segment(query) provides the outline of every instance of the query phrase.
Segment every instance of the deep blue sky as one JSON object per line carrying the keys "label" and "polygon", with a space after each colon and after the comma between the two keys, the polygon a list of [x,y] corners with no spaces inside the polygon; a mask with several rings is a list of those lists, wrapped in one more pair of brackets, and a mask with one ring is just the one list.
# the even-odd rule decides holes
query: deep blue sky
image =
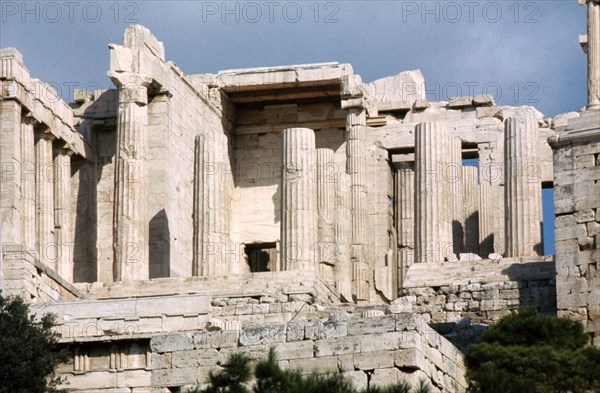
{"label": "deep blue sky", "polygon": [[351,63],[365,82],[419,67],[425,76],[430,100],[440,100],[458,94],[480,93],[484,90],[494,94],[499,104],[514,105],[533,104],[547,116],[579,109],[585,104],[586,78],[586,58],[578,44],[578,35],[586,32],[585,8],[578,5],[576,0],[524,1],[270,1],[245,2],[197,1],[113,1],[30,2],[1,0],[0,47],[18,47],[33,76],[55,84],[65,100],[71,98],[71,85],[111,87],[106,72],[108,68],[108,43],[122,43],[123,31],[128,24],[137,23],[147,26],[165,44],[167,59],[175,61],[185,73],[214,73],[224,69],[334,61]]}

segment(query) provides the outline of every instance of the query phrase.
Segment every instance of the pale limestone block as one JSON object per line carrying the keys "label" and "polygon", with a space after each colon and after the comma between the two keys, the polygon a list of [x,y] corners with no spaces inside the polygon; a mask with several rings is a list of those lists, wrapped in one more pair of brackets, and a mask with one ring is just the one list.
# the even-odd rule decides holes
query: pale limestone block
{"label": "pale limestone block", "polygon": [[150,346],[153,352],[158,352],[158,353],[179,351],[186,350],[190,350],[194,348],[192,335],[185,333],[175,333],[173,334],[169,334],[153,336],[150,343]]}

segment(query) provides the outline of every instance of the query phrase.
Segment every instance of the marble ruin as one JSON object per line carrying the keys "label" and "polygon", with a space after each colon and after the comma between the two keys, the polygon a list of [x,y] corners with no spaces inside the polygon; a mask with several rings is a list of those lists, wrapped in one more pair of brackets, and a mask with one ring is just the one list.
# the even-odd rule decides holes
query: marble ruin
{"label": "marble ruin", "polygon": [[[349,64],[332,63],[222,71],[217,74],[187,75],[165,56],[164,45],[143,26],[130,26],[125,32],[123,45],[110,44],[110,77],[116,89],[92,91],[76,90],[74,102],[65,104],[48,84],[30,76],[21,53],[12,47],[0,51],[1,120],[2,294],[25,296],[35,313],[56,312],[61,341],[73,345],[73,360],[59,369],[72,391],[112,393],[176,392],[182,386],[200,383],[232,352],[242,350],[258,359],[274,344],[285,367],[343,372],[359,387],[427,377],[436,392],[462,392],[466,387],[462,356],[450,334],[444,337],[429,326],[437,323],[488,324],[518,308],[526,306],[583,321],[592,343],[600,347],[600,3],[588,0],[588,36],[580,39],[589,59],[589,104],[585,109],[548,119],[534,108],[497,106],[492,96],[455,97],[446,102],[427,102],[424,77],[417,69],[364,84]],[[543,256],[542,189],[554,187],[556,256]]]}

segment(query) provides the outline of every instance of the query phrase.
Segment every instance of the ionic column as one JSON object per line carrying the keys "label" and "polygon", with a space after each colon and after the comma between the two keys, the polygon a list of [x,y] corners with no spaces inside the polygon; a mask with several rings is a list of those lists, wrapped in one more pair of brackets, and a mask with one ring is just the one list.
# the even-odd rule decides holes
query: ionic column
{"label": "ionic column", "polygon": [[490,183],[482,180],[479,186],[480,197],[479,220],[479,234],[480,256],[483,258],[487,258],[489,254],[494,252],[494,227],[493,202]]}
{"label": "ionic column", "polygon": [[334,230],[337,255],[337,262],[335,267],[336,281],[336,287],[341,295],[348,301],[352,301],[352,282],[351,259],[351,250],[350,246],[352,239],[352,229],[351,231],[352,219],[350,193],[350,186],[351,182],[349,174],[341,173],[339,177],[336,189],[336,202],[335,209],[336,217]]}
{"label": "ionic column", "polygon": [[306,128],[291,128],[283,130],[282,182],[281,195],[281,254],[283,270],[317,270],[315,250],[317,241],[317,189],[313,171],[316,163],[315,140],[314,130]]}
{"label": "ionic column", "polygon": [[462,180],[463,198],[464,202],[463,207],[464,215],[463,224],[465,236],[463,251],[467,253],[471,253],[478,254],[479,250],[479,196],[478,173],[477,167],[471,166],[466,166],[462,168]]}
{"label": "ionic column", "polygon": [[529,117],[512,117],[505,120],[505,142],[504,146],[505,156],[505,245],[507,257],[538,255],[536,248],[541,248],[541,223],[542,219],[541,198],[540,164],[538,148],[538,132],[536,119]]}
{"label": "ionic column", "polygon": [[352,243],[351,248],[353,292],[356,300],[369,300],[369,290],[370,272],[366,249],[367,239],[366,233],[368,220],[367,207],[366,165],[367,161],[366,154],[366,111],[361,108],[352,108],[348,110],[346,129],[346,138],[347,172],[351,178],[352,237]]}
{"label": "ionic column", "polygon": [[334,230],[335,214],[336,185],[338,173],[334,157],[333,149],[323,148],[316,149],[317,161],[316,173],[317,187],[318,232],[319,238],[317,260],[320,264],[321,277],[327,282],[334,283],[333,271],[332,266],[337,262]]}
{"label": "ionic column", "polygon": [[204,204],[205,194],[204,183],[205,179],[204,174],[204,135],[199,135],[195,137],[194,156],[194,176],[193,185],[194,189],[193,202],[193,242],[192,275],[197,276],[206,276],[206,266],[203,257],[203,233],[204,211]]}
{"label": "ionic column", "polygon": [[415,210],[414,200],[415,202],[414,187],[414,163],[401,163],[396,172],[396,201],[397,223],[396,223],[399,251],[398,255],[399,281],[399,285],[402,285],[408,267],[414,263],[414,231],[415,223],[414,216]]}
{"label": "ionic column", "polygon": [[40,261],[56,271],[57,269],[57,259],[54,235],[54,178],[53,155],[53,135],[43,133],[36,136],[37,140],[35,146],[36,174],[36,193],[35,197],[36,205],[36,220],[37,244],[36,248]]}
{"label": "ionic column", "polygon": [[596,0],[579,0],[579,4],[587,3],[587,43],[588,65],[588,101],[587,110],[600,109],[600,1]]}
{"label": "ionic column", "polygon": [[450,147],[449,156],[450,162],[447,168],[444,169],[443,178],[450,182],[451,194],[451,221],[451,225],[453,245],[453,251],[456,255],[464,251],[466,227],[464,227],[465,217],[463,197],[462,146],[462,140],[459,138],[452,138],[450,141]]}
{"label": "ionic column", "polygon": [[36,247],[36,204],[35,200],[36,188],[36,180],[35,176],[36,170],[36,162],[35,157],[36,153],[35,144],[33,118],[23,118],[21,125],[21,155],[22,159],[21,178],[22,197],[23,201],[22,228],[23,241],[27,250],[31,251],[35,251]]}
{"label": "ionic column", "polygon": [[63,278],[69,282],[73,282],[73,273],[72,256],[70,251],[73,240],[73,232],[71,226],[71,152],[66,149],[57,149],[56,156],[54,162],[54,218],[55,240],[59,254],[57,255],[58,261],[57,271]]}
{"label": "ionic column", "polygon": [[147,90],[150,80],[137,74],[121,73],[115,73],[110,76],[119,89],[119,100],[116,153],[114,213],[113,228],[114,257],[113,266],[113,278],[116,281],[149,279],[149,267],[148,250],[149,238],[147,210],[148,194],[147,162],[148,156],[148,129]]}
{"label": "ionic column", "polygon": [[447,149],[449,141],[446,124],[431,122],[417,124],[415,131],[415,250],[417,263],[443,262],[445,257],[451,255],[453,250],[452,244],[450,183],[443,177],[444,169],[448,166]]}

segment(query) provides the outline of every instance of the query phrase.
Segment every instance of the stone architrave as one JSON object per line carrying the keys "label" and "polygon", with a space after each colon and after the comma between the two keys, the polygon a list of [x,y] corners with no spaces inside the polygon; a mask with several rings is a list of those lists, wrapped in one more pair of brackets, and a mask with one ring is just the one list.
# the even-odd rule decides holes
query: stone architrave
{"label": "stone architrave", "polygon": [[314,178],[314,171],[316,163],[315,134],[313,130],[306,128],[288,128],[283,131],[283,137],[281,211],[281,254],[283,270],[316,270],[317,238],[317,185]]}

